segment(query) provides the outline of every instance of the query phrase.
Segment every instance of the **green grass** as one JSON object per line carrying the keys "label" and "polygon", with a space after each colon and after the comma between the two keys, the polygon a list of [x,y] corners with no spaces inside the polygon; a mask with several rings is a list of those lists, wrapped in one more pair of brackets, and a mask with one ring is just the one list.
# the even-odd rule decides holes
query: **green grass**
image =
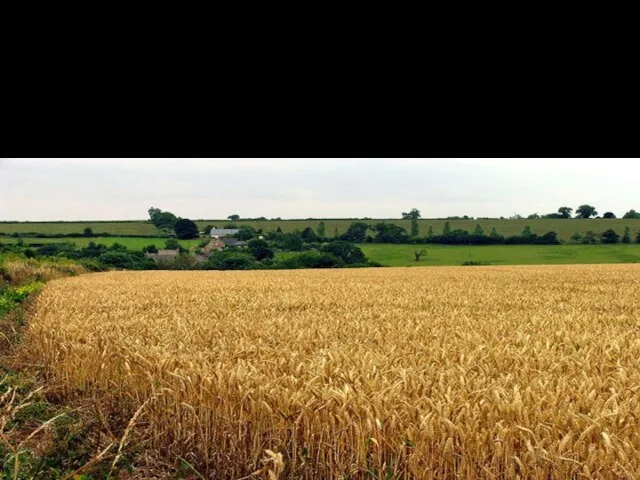
{"label": "green grass", "polygon": [[[535,220],[450,220],[451,229],[463,229],[472,231],[478,223],[488,234],[493,226],[501,234],[507,236],[520,234],[526,225],[530,226],[535,234],[543,234],[549,231],[556,231],[562,240],[568,241],[576,230],[582,234],[591,229],[597,233],[612,228],[622,235],[625,226],[629,226],[633,235],[640,230],[640,220],[636,219],[537,219]],[[143,220],[138,221],[82,222],[0,222],[0,233],[30,233],[63,234],[76,233],[81,234],[85,227],[90,227],[95,233],[106,232],[115,235],[134,235],[138,234],[153,235],[161,233],[153,225]],[[263,221],[241,220],[235,223],[239,226],[249,226],[267,231],[274,230],[279,226],[285,232],[310,226],[316,231],[320,220],[271,220]],[[337,227],[338,233],[343,233],[354,220],[332,219],[325,221],[325,234],[332,237]],[[446,220],[435,220],[425,219],[419,221],[420,236],[426,236],[430,225],[435,233],[440,233]],[[385,221],[398,224],[410,231],[410,221],[397,219],[375,219],[364,221],[370,224]],[[229,220],[202,220],[196,222],[202,231],[207,225],[223,227]]]}
{"label": "green grass", "polygon": [[[69,237],[65,238],[23,238],[24,243],[28,245],[36,245],[48,243],[74,243],[79,247],[83,247],[93,241],[93,242],[110,246],[115,243],[123,245],[132,250],[140,250],[144,247],[152,244],[159,248],[163,248],[167,238],[148,238],[126,237],[97,237],[93,238],[83,237]],[[189,248],[197,247],[202,239],[193,239],[191,240],[179,240],[178,242],[185,248]],[[0,243],[10,244],[11,243],[17,243],[18,239],[11,237],[0,237]]]}
{"label": "green grass", "polygon": [[[368,258],[379,262],[385,266],[417,266],[462,265],[464,261],[485,262],[494,265],[538,264],[587,264],[610,263],[640,263],[640,244],[592,245],[559,245],[555,246],[535,245],[452,246],[436,245],[401,245],[379,244],[361,244],[361,248]],[[428,252],[418,263],[414,259],[413,252],[424,248]]]}

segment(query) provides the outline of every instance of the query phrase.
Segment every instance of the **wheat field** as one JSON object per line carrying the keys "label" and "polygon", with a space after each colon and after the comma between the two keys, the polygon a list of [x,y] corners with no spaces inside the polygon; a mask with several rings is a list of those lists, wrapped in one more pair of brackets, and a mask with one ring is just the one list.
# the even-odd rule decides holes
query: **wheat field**
{"label": "wheat field", "polygon": [[566,266],[455,267],[231,272],[110,272],[51,281],[38,297],[23,350],[30,362],[44,365],[47,382],[67,397],[93,397],[125,419],[137,412],[134,434],[148,440],[147,446],[171,461],[183,457],[206,478],[243,478],[260,469],[271,478],[567,479],[572,478],[640,478],[640,265],[574,265]]}

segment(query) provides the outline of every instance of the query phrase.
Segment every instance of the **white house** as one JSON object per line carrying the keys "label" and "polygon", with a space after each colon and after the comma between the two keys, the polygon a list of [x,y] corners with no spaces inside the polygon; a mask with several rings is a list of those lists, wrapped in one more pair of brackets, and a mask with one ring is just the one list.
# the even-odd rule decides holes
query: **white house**
{"label": "white house", "polygon": [[212,228],[210,232],[210,236],[213,238],[217,238],[227,236],[231,236],[237,234],[239,231],[239,229],[228,229]]}

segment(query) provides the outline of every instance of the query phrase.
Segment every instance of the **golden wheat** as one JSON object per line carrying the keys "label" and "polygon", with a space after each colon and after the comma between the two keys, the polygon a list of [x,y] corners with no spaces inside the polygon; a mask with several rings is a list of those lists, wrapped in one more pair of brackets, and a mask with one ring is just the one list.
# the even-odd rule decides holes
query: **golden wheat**
{"label": "golden wheat", "polygon": [[182,458],[208,478],[239,478],[268,471],[271,478],[538,478],[636,478],[640,473],[640,265],[575,266],[463,267],[235,272],[129,272],[103,273],[52,281],[38,298],[24,350],[30,362],[46,365],[47,379],[69,396],[94,396],[122,416],[141,415],[150,447],[171,459]]}

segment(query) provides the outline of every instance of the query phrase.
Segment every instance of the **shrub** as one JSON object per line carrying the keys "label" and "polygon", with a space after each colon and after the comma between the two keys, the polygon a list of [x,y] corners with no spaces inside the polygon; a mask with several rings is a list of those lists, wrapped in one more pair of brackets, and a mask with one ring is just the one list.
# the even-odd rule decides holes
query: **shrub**
{"label": "shrub", "polygon": [[323,247],[322,251],[333,255],[341,259],[346,264],[359,264],[367,262],[367,258],[359,247],[352,243],[344,241],[334,241]]}
{"label": "shrub", "polygon": [[601,234],[601,241],[602,243],[611,244],[616,243],[619,241],[620,237],[613,229],[608,229]]}

